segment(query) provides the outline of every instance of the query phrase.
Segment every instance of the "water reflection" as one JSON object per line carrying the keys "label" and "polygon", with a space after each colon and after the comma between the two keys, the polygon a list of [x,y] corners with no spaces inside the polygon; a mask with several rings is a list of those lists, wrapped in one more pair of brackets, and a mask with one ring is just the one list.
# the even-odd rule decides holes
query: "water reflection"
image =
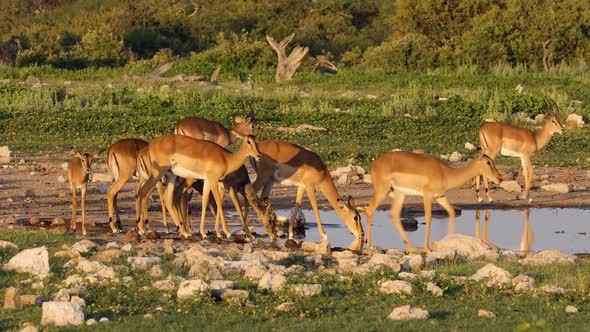
{"label": "water reflection", "polygon": [[[481,213],[479,209],[475,209],[475,237],[479,239],[488,245],[495,250],[500,249],[496,245],[489,240],[488,235],[488,230],[489,222],[491,217],[492,209],[487,209],[485,213],[484,222],[483,226],[481,226]],[[522,211],[524,219],[524,224],[519,250],[521,252],[530,252],[533,240],[533,234],[530,221],[530,210],[531,209],[527,208]]]}

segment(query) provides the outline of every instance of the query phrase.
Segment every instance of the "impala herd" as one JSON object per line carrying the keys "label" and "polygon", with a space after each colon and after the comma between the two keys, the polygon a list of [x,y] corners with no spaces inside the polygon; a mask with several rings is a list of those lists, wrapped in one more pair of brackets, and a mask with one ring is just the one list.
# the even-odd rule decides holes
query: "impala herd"
{"label": "impala herd", "polygon": [[[554,133],[564,133],[558,114],[552,114],[538,132],[497,122],[487,123],[479,129],[479,139],[483,154],[460,168],[453,168],[433,157],[409,152],[387,152],[373,161],[370,167],[374,195],[366,208],[356,207],[352,196],[345,200],[340,196],[325,164],[316,153],[294,144],[278,141],[257,141],[258,130],[254,129],[250,118],[234,116],[235,127],[229,129],[217,122],[198,117],[189,117],[177,123],[174,133],[163,135],[150,142],[139,139],[121,139],[109,147],[107,154],[107,167],[114,180],[107,193],[109,225],[113,234],[122,230],[117,201],[117,196],[123,185],[135,176],[139,181],[136,193],[136,226],[140,235],[145,233],[144,227],[151,231],[147,210],[148,198],[156,186],[161,200],[163,225],[168,233],[168,212],[182,237],[190,237],[192,232],[188,209],[190,198],[187,193],[191,186],[203,196],[199,233],[206,239],[205,224],[207,208],[215,215],[215,234],[220,238],[219,222],[226,237],[231,236],[226,224],[223,207],[224,194],[228,190],[247,237],[252,239],[248,221],[249,205],[253,208],[273,241],[277,239],[276,218],[270,207],[270,197],[274,182],[297,187],[294,210],[289,225],[289,238],[293,238],[294,219],[306,193],[314,211],[320,235],[324,241],[327,236],[322,226],[317,201],[317,192],[323,194],[357,240],[365,240],[360,211],[367,215],[367,247],[371,246],[371,225],[373,214],[383,199],[392,191],[391,213],[393,222],[409,250],[412,246],[402,226],[400,218],[405,195],[423,195],[426,224],[424,249],[428,251],[433,199],[448,212],[450,219],[449,227],[454,226],[455,211],[445,195],[448,191],[474,179],[477,198],[482,201],[479,189],[481,176],[488,200],[492,201],[487,180],[498,183],[502,180],[492,160],[498,155],[521,158],[525,185],[523,198],[531,200],[529,193],[532,180],[531,156],[547,144]],[[68,175],[72,193],[72,210],[71,229],[76,230],[76,191],[81,189],[82,233],[86,236],[85,197],[92,159],[103,152],[83,153],[72,147],[73,156],[68,165]],[[255,180],[252,184],[244,164],[248,157],[254,159]],[[239,149],[232,153],[225,148],[242,138]],[[242,195],[244,206],[242,210],[238,194]]]}

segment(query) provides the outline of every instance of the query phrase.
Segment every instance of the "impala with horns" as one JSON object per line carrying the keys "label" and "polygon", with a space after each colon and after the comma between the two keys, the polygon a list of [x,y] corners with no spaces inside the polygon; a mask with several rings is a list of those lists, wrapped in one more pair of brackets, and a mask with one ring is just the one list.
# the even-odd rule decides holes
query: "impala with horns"
{"label": "impala with horns", "polygon": [[[149,143],[149,155],[152,167],[149,179],[141,186],[136,197],[139,199],[138,206],[142,206],[144,200],[159,180],[169,172],[176,176],[188,179],[199,179],[204,180],[202,202],[202,207],[207,207],[210,193],[213,194],[224,231],[229,236],[223,213],[223,206],[219,191],[218,182],[229,174],[239,169],[249,156],[259,159],[261,155],[254,136],[246,136],[237,152],[232,153],[215,143],[181,135],[163,135]],[[180,222],[179,230],[184,237],[190,236],[182,223],[181,216],[171,208],[171,214],[173,219]],[[200,230],[201,236],[206,237],[204,225],[206,214],[206,208],[202,208]],[[164,202],[172,202],[174,192],[166,189]]]}
{"label": "impala with horns", "polygon": [[275,181],[284,185],[297,186],[296,203],[289,225],[289,237],[293,238],[293,231],[294,219],[301,205],[304,193],[306,193],[314,211],[318,226],[319,233],[323,239],[328,239],[321,222],[316,195],[317,191],[322,192],[337,213],[344,221],[346,225],[356,238],[363,238],[363,230],[360,215],[356,209],[353,198],[349,197],[348,202],[343,201],[337,191],[334,183],[326,166],[317,154],[297,145],[279,141],[264,141],[259,143],[258,147],[262,155],[261,160],[255,163],[257,176],[253,185],[256,193],[263,188],[262,197],[269,197]]}
{"label": "impala with horns", "polygon": [[[520,158],[523,170],[523,174],[525,182],[523,197],[526,200],[533,201],[529,196],[533,175],[533,167],[530,159],[533,154],[547,145],[554,133],[563,134],[564,128],[560,122],[558,113],[554,113],[548,118],[542,128],[535,132],[529,129],[516,127],[505,123],[491,122],[484,124],[479,130],[479,141],[484,154],[488,155],[491,159],[495,159],[499,153],[504,156]],[[480,192],[480,177],[475,177],[475,190],[478,199],[481,203],[482,199]],[[484,177],[483,182],[486,195],[489,201],[492,201],[488,182]]]}
{"label": "impala with horns", "polygon": [[236,125],[230,129],[228,129],[220,123],[200,117],[189,117],[182,120],[176,124],[175,130],[175,134],[182,135],[213,142],[223,147],[226,147],[232,144],[240,138],[244,138],[248,136],[256,136],[259,134],[259,130],[253,129],[253,124],[250,117],[234,116],[233,119]]}
{"label": "impala with horns", "polygon": [[401,224],[401,211],[406,195],[416,195],[423,196],[425,216],[427,226],[424,243],[425,250],[429,250],[429,238],[432,215],[432,200],[436,200],[447,212],[450,218],[449,229],[453,229],[455,220],[455,211],[445,195],[451,189],[459,187],[474,177],[482,174],[499,184],[500,176],[491,158],[485,155],[480,158],[469,161],[465,166],[458,168],[452,168],[434,157],[408,152],[395,151],[385,153],[372,162],[370,171],[374,191],[372,199],[366,209],[367,219],[367,247],[371,246],[371,225],[373,214],[380,203],[393,189],[393,197],[391,205],[391,214],[395,226],[402,237],[407,249],[413,248]]}
{"label": "impala with horns", "polygon": [[76,230],[77,190],[80,189],[81,193],[82,226],[82,232],[85,237],[87,233],[85,225],[86,221],[86,199],[87,185],[91,168],[92,160],[101,154],[105,150],[101,150],[93,153],[81,153],[76,147],[72,147],[71,152],[73,155],[68,164],[67,172],[72,194],[72,216],[70,226],[72,230]]}
{"label": "impala with horns", "polygon": [[[143,178],[139,169],[140,161],[147,159],[147,148],[149,143],[140,139],[122,139],[117,141],[109,147],[107,154],[107,167],[109,172],[113,178],[114,182],[107,192],[107,200],[109,216],[109,224],[113,233],[115,233],[121,230],[121,224],[117,202],[118,194],[121,189],[133,176],[137,176],[139,180],[138,189],[149,174],[149,159],[144,165]],[[147,221],[147,200],[143,209],[136,205],[136,221],[138,224],[142,216]],[[168,231],[166,209],[164,203],[162,202],[163,223],[167,233]],[[161,200],[163,196],[163,185],[158,181],[157,188]]]}

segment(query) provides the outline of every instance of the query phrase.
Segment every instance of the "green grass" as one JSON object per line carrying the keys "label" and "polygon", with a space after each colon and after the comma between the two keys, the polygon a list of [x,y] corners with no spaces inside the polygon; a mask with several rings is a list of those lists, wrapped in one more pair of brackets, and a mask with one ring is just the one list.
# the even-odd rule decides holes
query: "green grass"
{"label": "green grass", "polygon": [[[584,260],[574,265],[552,265],[537,267],[523,266],[513,261],[502,261],[495,263],[515,275],[526,272],[536,280],[537,286],[552,284],[576,290],[565,294],[547,295],[513,294],[510,288],[490,288],[478,283],[460,285],[438,277],[433,280],[446,291],[444,297],[434,298],[426,290],[426,281],[414,281],[414,294],[410,296],[384,295],[379,292],[378,281],[384,278],[396,279],[396,274],[389,271],[374,272],[365,276],[352,276],[348,281],[340,281],[337,276],[316,273],[310,276],[301,273],[288,279],[288,284],[319,283],[323,286],[321,295],[308,298],[301,298],[288,290],[275,293],[257,290],[256,284],[248,280],[237,279],[238,288],[250,290],[250,297],[242,303],[219,302],[207,298],[180,300],[176,298],[176,291],[155,291],[142,288],[165,277],[152,278],[147,271],[137,271],[121,266],[125,260],[111,262],[120,277],[131,276],[133,281],[129,285],[90,286],[79,295],[87,301],[86,319],[108,317],[112,322],[94,327],[80,327],[60,328],[59,331],[84,331],[88,330],[125,331],[137,330],[156,331],[201,330],[209,331],[242,330],[268,331],[325,330],[377,331],[397,329],[438,331],[443,330],[512,330],[529,325],[537,325],[549,330],[579,330],[585,328],[590,308],[589,283],[590,262]],[[45,244],[53,252],[61,247],[61,241],[72,243],[76,238],[35,231],[8,231],[1,233],[0,238],[20,243],[20,249]],[[18,330],[23,322],[41,323],[41,307],[29,306],[17,311],[0,310],[0,330]],[[27,285],[21,285],[21,294],[49,295],[57,292],[59,282],[72,273],[61,268],[66,261],[50,259],[53,274],[45,284],[45,289],[36,292]],[[410,304],[427,309],[431,316],[428,321],[391,322],[387,317],[394,307]],[[449,261],[433,267],[439,273],[468,276],[487,263],[481,260],[468,263]],[[10,272],[0,272],[0,288],[12,286],[29,276]],[[176,268],[171,263],[173,256],[163,256],[163,270],[186,278],[187,268]],[[295,302],[299,313],[279,313],[273,308],[287,301]],[[480,308],[492,311],[498,316],[495,320],[477,318],[477,312]],[[564,313],[567,305],[575,305],[581,312],[575,315]],[[0,255],[0,263],[5,264],[17,251]],[[295,257],[291,263],[302,263],[301,257]],[[154,318],[149,320],[142,316],[150,312]],[[51,327],[44,330],[53,331],[59,329]],[[4,299],[0,293],[0,303]]]}

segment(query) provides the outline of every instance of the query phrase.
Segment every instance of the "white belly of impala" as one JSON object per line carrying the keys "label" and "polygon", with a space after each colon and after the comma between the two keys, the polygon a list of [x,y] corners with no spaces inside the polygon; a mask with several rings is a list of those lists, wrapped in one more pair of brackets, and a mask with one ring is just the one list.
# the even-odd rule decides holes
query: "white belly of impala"
{"label": "white belly of impala", "polygon": [[274,180],[282,185],[289,186],[302,186],[304,185],[298,182],[294,181],[293,181],[287,178],[283,178],[279,176],[279,170],[277,169],[273,172],[273,176]]}
{"label": "white belly of impala", "polygon": [[203,179],[207,178],[204,175],[193,171],[189,169],[184,168],[177,165],[172,165],[170,169],[171,172],[175,175],[184,178]]}
{"label": "white belly of impala", "polygon": [[502,148],[500,152],[501,154],[501,155],[509,157],[521,157],[521,154],[517,152],[506,148]]}
{"label": "white belly of impala", "polygon": [[406,195],[417,196],[423,196],[423,193],[414,189],[401,187],[393,185],[393,187],[395,190],[400,192]]}

